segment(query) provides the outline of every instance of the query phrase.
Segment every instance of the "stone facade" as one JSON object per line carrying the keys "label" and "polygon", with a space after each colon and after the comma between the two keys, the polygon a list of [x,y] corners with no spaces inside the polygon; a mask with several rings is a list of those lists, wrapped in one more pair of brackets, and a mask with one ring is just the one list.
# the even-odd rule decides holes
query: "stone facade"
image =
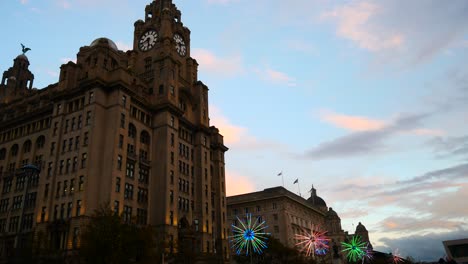
{"label": "stone facade", "polygon": [[[177,241],[187,241],[181,234],[191,233],[190,248],[201,255],[216,255],[220,258],[228,259],[225,189],[224,154],[227,150],[218,129],[209,123],[208,88],[197,78],[198,64],[190,55],[190,30],[181,23],[181,13],[170,0],[155,0],[145,7],[145,19],[135,22],[133,49],[126,52],[119,50],[113,41],[101,37],[79,50],[76,61],[61,65],[59,82],[42,89],[32,88],[33,76],[28,69],[29,59],[23,54],[15,58],[13,67],[4,73],[0,90],[0,230],[3,238],[1,248],[3,256],[18,246],[18,233],[42,235],[57,249],[71,249],[79,246],[80,231],[89,216],[103,205],[107,205],[123,216],[124,221],[153,226],[157,239],[166,241],[167,251],[177,252]],[[36,183],[21,183],[29,172],[21,169],[24,164],[34,164],[41,169]],[[17,197],[27,200],[28,204],[19,201]]]}
{"label": "stone facade", "polygon": [[[227,197],[227,209],[228,223],[238,226],[238,218],[242,220],[248,212],[251,214],[253,219],[261,218],[261,220],[266,222],[267,227],[264,231],[269,233],[287,247],[301,249],[295,245],[299,242],[295,235],[300,234],[304,231],[310,232],[311,226],[318,227],[323,231],[327,231],[327,236],[331,239],[330,244],[330,253],[320,260],[329,263],[345,263],[345,256],[341,252],[341,243],[350,238],[350,235],[342,229],[340,216],[331,208],[328,208],[325,201],[317,195],[316,189],[312,187],[311,191],[311,196],[307,200],[293,193],[282,187],[275,187],[266,189],[262,191],[250,193]],[[369,238],[364,226],[361,223],[356,232],[368,241]],[[230,253],[235,254],[234,249]]]}

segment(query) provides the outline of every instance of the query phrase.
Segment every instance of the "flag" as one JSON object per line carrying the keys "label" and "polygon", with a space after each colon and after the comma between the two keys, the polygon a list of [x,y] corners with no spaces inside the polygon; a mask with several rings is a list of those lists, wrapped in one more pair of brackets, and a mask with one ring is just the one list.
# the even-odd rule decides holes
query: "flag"
{"label": "flag", "polygon": [[282,170],[281,172],[277,174],[277,176],[281,176],[282,174]]}
{"label": "flag", "polygon": [[298,183],[298,179],[296,179],[293,184],[294,184]]}

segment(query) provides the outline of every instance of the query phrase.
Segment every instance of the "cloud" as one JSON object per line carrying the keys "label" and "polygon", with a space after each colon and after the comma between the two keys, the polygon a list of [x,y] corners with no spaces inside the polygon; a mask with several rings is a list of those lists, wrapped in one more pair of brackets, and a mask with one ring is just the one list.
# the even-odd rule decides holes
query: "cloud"
{"label": "cloud", "polygon": [[130,44],[125,43],[122,41],[117,41],[116,44],[119,50],[126,51],[134,49],[132,48],[134,47]]}
{"label": "cloud", "polygon": [[220,109],[215,106],[211,105],[210,108],[210,121],[211,125],[215,125],[220,131],[220,132],[224,137],[224,144],[229,146],[240,143],[247,135],[247,128],[239,126],[234,125],[222,114]]}
{"label": "cloud", "polygon": [[462,221],[449,220],[441,219],[435,219],[431,217],[410,217],[406,216],[404,217],[394,216],[390,216],[383,220],[380,224],[384,230],[392,232],[402,232],[400,231],[412,232],[412,233],[424,230],[444,229],[444,231],[448,231],[462,228],[467,224]]}
{"label": "cloud", "polygon": [[438,158],[462,157],[468,157],[468,135],[464,136],[456,137],[436,137],[428,141],[426,144],[434,148],[434,152]]}
{"label": "cloud", "polygon": [[340,37],[347,39],[354,43],[359,47],[375,54],[380,62],[386,64],[394,62],[407,63],[412,65],[428,61],[436,55],[444,52],[447,48],[452,47],[461,41],[467,32],[468,17],[466,11],[468,7],[468,2],[461,0],[456,0],[448,2],[433,0],[428,1],[422,0],[407,1],[403,0],[390,0],[374,1],[360,0],[337,5],[322,13],[321,17],[322,21],[332,21],[336,26],[336,34]]}
{"label": "cloud", "polygon": [[247,193],[252,192],[256,190],[255,185],[248,177],[242,176],[232,171],[226,170],[226,188],[227,188],[226,192],[227,196],[229,196]]}
{"label": "cloud", "polygon": [[327,110],[321,110],[320,113],[320,117],[322,120],[332,124],[338,127],[347,129],[353,131],[369,131],[382,129],[386,125],[384,121],[375,119],[371,119],[366,117],[360,116],[354,116],[335,113],[331,111]]}
{"label": "cloud", "polygon": [[236,55],[225,57],[218,57],[212,52],[208,50],[204,49],[193,49],[191,52],[192,57],[196,59],[199,65],[201,71],[206,72],[217,75],[220,75],[224,77],[233,77],[244,73],[244,69],[241,55]]}
{"label": "cloud", "polygon": [[272,69],[268,67],[264,69],[254,69],[254,72],[263,80],[267,81],[271,83],[282,85],[286,85],[290,87],[293,87],[297,85],[295,79],[287,74],[283,72]]}
{"label": "cloud", "polygon": [[[380,129],[376,130],[360,131],[334,139],[330,141],[324,142],[306,152],[306,158],[317,159],[321,159],[347,157],[358,155],[367,155],[380,152],[387,150],[387,148],[384,141],[396,134],[414,129],[420,126],[421,121],[427,118],[429,114],[411,114],[407,115],[401,115],[393,122]],[[368,122],[367,123],[362,119],[358,119],[367,125],[376,123]],[[356,125],[356,124],[351,122],[351,124]],[[340,123],[343,124],[342,120]],[[350,125],[349,121],[347,124]]]}
{"label": "cloud", "polygon": [[436,261],[440,258],[443,258],[446,254],[442,242],[448,240],[459,239],[468,236],[468,230],[464,229],[440,233],[430,233],[422,235],[415,235],[398,238],[394,238],[384,237],[379,240],[385,245],[374,248],[377,250],[384,252],[390,252],[392,249],[399,248],[402,256],[410,256],[419,261]]}
{"label": "cloud", "polygon": [[46,74],[52,77],[57,78],[59,77],[59,72],[51,70],[45,70]]}
{"label": "cloud", "polygon": [[20,0],[20,2],[23,6],[24,5],[29,3],[29,0]]}
{"label": "cloud", "polygon": [[370,29],[367,26],[373,16],[375,16],[381,11],[379,6],[376,4],[368,2],[353,2],[348,4],[336,7],[334,10],[322,14],[322,19],[332,19],[336,21],[337,25],[337,34],[342,37],[347,38],[357,43],[359,47],[373,51],[377,51],[385,49],[397,48],[402,46],[404,41],[404,37],[401,33],[395,32],[391,33],[387,32],[374,32]]}
{"label": "cloud", "polygon": [[249,133],[248,128],[241,126],[233,124],[222,112],[217,106],[210,105],[210,125],[216,126],[224,137],[224,144],[232,149],[241,150],[257,150],[274,149],[277,151],[281,149],[283,150],[287,148],[286,146],[277,142],[271,141],[264,139],[260,139],[254,136]]}

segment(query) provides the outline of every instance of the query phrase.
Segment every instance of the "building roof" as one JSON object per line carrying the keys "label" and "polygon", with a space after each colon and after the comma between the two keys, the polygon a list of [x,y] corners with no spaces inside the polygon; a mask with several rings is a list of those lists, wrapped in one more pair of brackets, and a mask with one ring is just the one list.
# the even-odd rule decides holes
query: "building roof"
{"label": "building roof", "polygon": [[103,37],[102,37],[93,41],[90,45],[90,47],[92,47],[100,45],[106,45],[115,50],[118,51],[118,48],[116,44],[111,40],[107,38]]}
{"label": "building roof", "polygon": [[227,204],[232,205],[245,203],[249,203],[255,201],[267,200],[271,199],[280,198],[286,198],[290,199],[307,207],[323,215],[325,214],[314,206],[302,197],[297,195],[294,193],[288,190],[283,187],[279,186],[279,187],[268,188],[261,191],[244,194],[232,196],[227,197]]}

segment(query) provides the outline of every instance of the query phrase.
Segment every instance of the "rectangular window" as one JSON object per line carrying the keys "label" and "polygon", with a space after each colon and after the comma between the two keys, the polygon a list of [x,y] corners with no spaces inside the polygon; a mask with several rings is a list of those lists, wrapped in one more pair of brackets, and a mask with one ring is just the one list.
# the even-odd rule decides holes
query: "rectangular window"
{"label": "rectangular window", "polygon": [[56,143],[54,142],[52,142],[51,145],[50,151],[50,155],[53,155],[55,150]]}
{"label": "rectangular window", "polygon": [[85,168],[86,166],[87,157],[87,153],[83,153],[82,155],[81,164],[81,168]]}
{"label": "rectangular window", "polygon": [[123,147],[124,136],[120,134],[119,137],[119,141],[118,146],[121,150]]}
{"label": "rectangular window", "polygon": [[78,150],[79,148],[80,137],[78,136],[76,136],[75,141],[75,150]]}
{"label": "rectangular window", "polygon": [[67,158],[66,165],[65,173],[68,173],[71,165],[71,161],[72,160],[68,159]]}
{"label": "rectangular window", "polygon": [[73,204],[72,202],[69,202],[67,208],[67,218],[70,218],[71,216]]}
{"label": "rectangular window", "polygon": [[89,137],[89,132],[85,132],[84,135],[84,140],[83,145],[86,146],[88,145]]}
{"label": "rectangular window", "polygon": [[119,193],[121,188],[121,178],[119,177],[117,177],[116,180],[115,192]]}
{"label": "rectangular window", "polygon": [[75,157],[73,159],[72,171],[75,172],[77,169],[78,163],[77,165],[78,161],[78,159],[79,158]]}
{"label": "rectangular window", "polygon": [[117,162],[117,168],[118,170],[122,170],[122,156],[120,155],[118,155]]}
{"label": "rectangular window", "polygon": [[72,151],[73,142],[73,138],[70,138],[69,140],[68,147],[68,151]]}
{"label": "rectangular window", "polygon": [[77,200],[76,213],[76,215],[77,217],[81,215],[82,200],[81,202],[81,200]]}
{"label": "rectangular window", "polygon": [[69,122],[68,118],[65,122],[64,134],[66,134],[68,131]]}
{"label": "rectangular window", "polygon": [[73,194],[74,193],[75,179],[71,179],[70,184],[70,194]]}
{"label": "rectangular window", "polygon": [[62,153],[66,151],[66,146],[67,142],[66,138],[64,141],[63,139],[62,149]]}
{"label": "rectangular window", "polygon": [[76,118],[74,117],[72,118],[71,127],[71,131],[74,131],[75,129],[75,122]]}
{"label": "rectangular window", "polygon": [[84,189],[84,176],[80,176],[79,178],[79,182],[78,191],[83,191]]}
{"label": "rectangular window", "polygon": [[56,193],[55,197],[58,198],[60,194],[61,186],[61,182],[58,182],[57,184]]}
{"label": "rectangular window", "polygon": [[119,201],[115,200],[114,203],[114,214],[117,214],[118,216],[119,212]]}
{"label": "rectangular window", "polygon": [[125,128],[125,114],[121,113],[120,126],[121,128]]}
{"label": "rectangular window", "polygon": [[64,161],[65,160],[60,160],[59,170],[59,174],[62,174],[63,173]]}
{"label": "rectangular window", "polygon": [[90,125],[91,121],[91,111],[88,111],[86,115],[86,119],[85,123],[87,126]]}
{"label": "rectangular window", "polygon": [[126,104],[127,98],[124,94],[124,96],[122,96],[122,104],[125,108]]}
{"label": "rectangular window", "polygon": [[133,198],[133,185],[126,183],[125,186],[124,197],[125,199],[129,199],[132,200]]}
{"label": "rectangular window", "polygon": [[127,160],[126,172],[126,176],[130,178],[133,178],[134,177],[135,167],[135,163],[131,161]]}
{"label": "rectangular window", "polygon": [[131,222],[132,212],[132,207],[128,206],[124,206],[124,208],[123,219],[125,223],[129,223]]}
{"label": "rectangular window", "polygon": [[78,120],[78,125],[77,123],[78,129],[81,129],[82,125],[82,115],[79,115]]}

